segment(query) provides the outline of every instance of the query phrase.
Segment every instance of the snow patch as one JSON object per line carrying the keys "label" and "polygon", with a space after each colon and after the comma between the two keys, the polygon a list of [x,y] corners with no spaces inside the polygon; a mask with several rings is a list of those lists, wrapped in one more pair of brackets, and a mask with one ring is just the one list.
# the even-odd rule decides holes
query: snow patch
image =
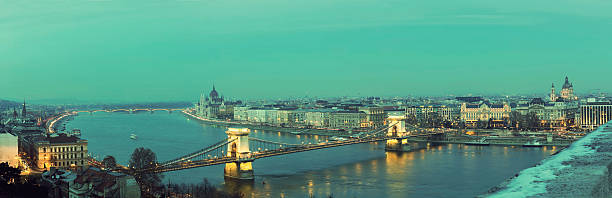
{"label": "snow patch", "polygon": [[608,125],[602,125],[595,131],[575,142],[571,146],[557,154],[546,159],[536,166],[531,168],[526,169],[520,172],[518,176],[514,178],[509,182],[504,189],[489,196],[493,198],[502,197],[527,197],[536,195],[546,193],[546,188],[547,182],[558,177],[554,174],[563,169],[570,167],[570,165],[564,165],[563,162],[571,161],[573,159],[578,156],[583,156],[592,154],[596,151],[590,145],[593,140],[604,133],[605,133],[603,129]]}

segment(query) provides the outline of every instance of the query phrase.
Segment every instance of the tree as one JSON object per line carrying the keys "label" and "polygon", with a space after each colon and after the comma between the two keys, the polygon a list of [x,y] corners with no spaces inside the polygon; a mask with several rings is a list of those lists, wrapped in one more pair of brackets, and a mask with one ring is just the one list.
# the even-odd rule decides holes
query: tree
{"label": "tree", "polygon": [[116,159],[112,156],[106,156],[102,161],[103,168],[107,170],[112,170],[116,168],[117,162],[116,164]]}
{"label": "tree", "polygon": [[535,129],[539,127],[540,125],[540,121],[536,113],[534,112],[529,112],[526,116],[527,127],[530,129]]}
{"label": "tree", "polygon": [[1,184],[5,184],[12,183],[16,180],[19,179],[21,171],[20,169],[11,167],[9,166],[8,162],[3,162],[1,163],[0,164],[0,180]]}
{"label": "tree", "polygon": [[[156,154],[151,150],[147,148],[140,147],[135,149],[132,155],[129,163],[129,167],[136,170],[148,169],[157,166],[156,158]],[[162,175],[156,173],[140,172],[136,171],[134,177],[141,187],[141,191],[145,191],[147,189],[160,186],[162,179]]]}
{"label": "tree", "polygon": [[516,111],[512,111],[509,116],[508,121],[508,127],[511,128],[519,129],[523,128],[521,126],[523,118],[523,117],[520,113]]}

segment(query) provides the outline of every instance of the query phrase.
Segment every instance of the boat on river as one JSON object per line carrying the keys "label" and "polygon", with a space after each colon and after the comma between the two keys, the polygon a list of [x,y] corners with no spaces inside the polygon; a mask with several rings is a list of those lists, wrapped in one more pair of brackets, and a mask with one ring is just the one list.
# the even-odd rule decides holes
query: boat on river
{"label": "boat on river", "polygon": [[544,146],[539,142],[538,143],[537,139],[533,139],[527,142],[528,143],[523,144],[523,147],[540,147]]}
{"label": "boat on river", "polygon": [[484,137],[478,140],[465,142],[466,145],[478,145],[487,146],[491,144],[486,140],[486,137]]}
{"label": "boat on river", "polygon": [[348,139],[341,137],[333,136],[329,138],[329,140],[336,141],[344,141]]}
{"label": "boat on river", "polygon": [[137,135],[135,134],[131,134],[130,137],[130,139],[135,140],[137,139]]}

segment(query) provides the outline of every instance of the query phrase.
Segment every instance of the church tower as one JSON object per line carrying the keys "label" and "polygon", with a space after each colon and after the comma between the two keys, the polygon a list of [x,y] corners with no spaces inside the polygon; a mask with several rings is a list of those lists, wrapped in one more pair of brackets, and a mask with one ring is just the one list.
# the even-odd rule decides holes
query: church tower
{"label": "church tower", "polygon": [[27,114],[26,109],[26,103],[24,98],[24,101],[22,111],[22,115],[20,115],[24,118],[25,118]]}
{"label": "church tower", "polygon": [[554,83],[552,83],[552,85],[550,95],[550,100],[551,102],[555,102],[556,100],[556,95]]}

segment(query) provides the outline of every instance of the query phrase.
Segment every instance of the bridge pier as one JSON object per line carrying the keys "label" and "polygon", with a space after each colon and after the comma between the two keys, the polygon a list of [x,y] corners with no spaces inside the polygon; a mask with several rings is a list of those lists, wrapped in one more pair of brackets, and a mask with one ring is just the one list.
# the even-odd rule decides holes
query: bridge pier
{"label": "bridge pier", "polygon": [[224,174],[225,178],[231,179],[246,180],[253,180],[254,178],[252,163],[251,153],[249,148],[248,137],[250,130],[246,128],[236,129],[238,128],[229,128],[226,132],[228,135],[228,141],[231,141],[228,146],[227,157],[238,159],[236,162],[227,163],[224,170]]}
{"label": "bridge pier", "polygon": [[388,129],[387,136],[389,138],[386,143],[385,150],[390,151],[406,151],[413,150],[411,146],[408,142],[406,138],[404,138],[408,133],[405,126],[405,116],[390,116],[388,119],[388,123],[391,127]]}
{"label": "bridge pier", "polygon": [[408,144],[407,139],[397,138],[393,138],[387,140],[385,148],[386,151],[408,151],[413,150],[412,145]]}

